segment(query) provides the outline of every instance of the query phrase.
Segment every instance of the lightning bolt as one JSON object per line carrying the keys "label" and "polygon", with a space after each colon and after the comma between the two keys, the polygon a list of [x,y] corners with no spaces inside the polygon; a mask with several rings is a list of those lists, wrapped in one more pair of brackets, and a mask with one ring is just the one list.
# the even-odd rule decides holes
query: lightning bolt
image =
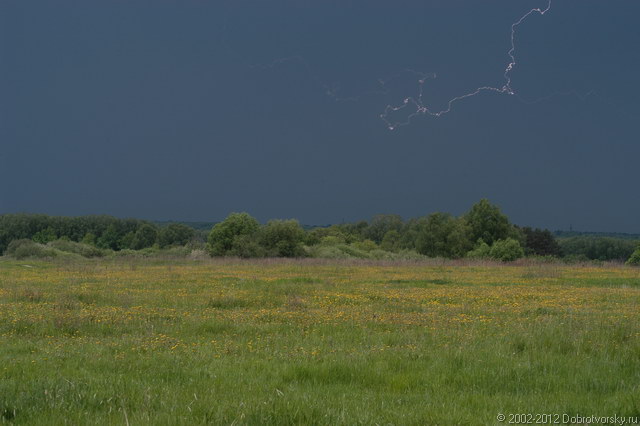
{"label": "lightning bolt", "polygon": [[[424,86],[426,82],[426,78],[422,77],[418,78],[418,96],[405,98],[402,104],[396,106],[392,105],[387,105],[384,111],[380,116],[387,126],[389,130],[393,130],[399,127],[409,125],[412,119],[418,116],[425,115],[436,117],[440,117],[448,113],[452,110],[454,104],[465,99],[473,97],[485,92],[493,92],[498,94],[517,95],[512,86],[511,73],[517,65],[516,54],[516,35],[518,27],[533,14],[545,15],[551,8],[552,4],[552,0],[548,0],[547,8],[534,8],[530,10],[511,25],[510,49],[507,53],[510,59],[503,74],[505,83],[502,87],[484,86],[479,87],[470,92],[450,99],[447,103],[447,108],[440,110],[433,110],[424,103]],[[392,122],[389,118],[390,113],[391,114],[408,108],[413,111],[407,117],[406,121],[402,122]]]}
{"label": "lightning bolt", "polygon": [[[557,96],[566,95],[572,95],[584,101],[590,96],[595,95],[595,91],[590,91],[582,95],[575,90],[558,92],[539,98],[531,100],[525,99],[516,92],[512,86],[511,72],[517,67],[516,50],[516,39],[518,27],[532,15],[544,15],[551,10],[553,0],[548,0],[545,8],[540,7],[531,9],[510,25],[510,47],[507,53],[509,60],[503,72],[504,83],[501,87],[489,86],[478,87],[472,91],[449,99],[446,104],[446,108],[439,110],[432,109],[425,102],[425,86],[428,80],[437,79],[436,73],[426,73],[410,69],[406,69],[386,79],[377,78],[377,88],[366,91],[358,95],[340,96],[340,83],[328,83],[324,81],[313,71],[313,67],[302,56],[298,55],[276,59],[269,63],[252,65],[251,68],[264,70],[278,68],[287,64],[296,63],[303,68],[305,72],[327,96],[338,102],[357,102],[366,96],[377,95],[388,95],[391,91],[387,86],[392,81],[409,74],[417,77],[417,92],[415,96],[406,97],[400,105],[387,105],[384,110],[379,116],[390,131],[400,127],[409,125],[415,117],[422,116],[440,117],[451,112],[455,104],[466,99],[488,92],[504,95],[514,96],[521,102],[528,105],[540,103]],[[389,115],[404,110],[409,111],[404,121],[392,121]]]}

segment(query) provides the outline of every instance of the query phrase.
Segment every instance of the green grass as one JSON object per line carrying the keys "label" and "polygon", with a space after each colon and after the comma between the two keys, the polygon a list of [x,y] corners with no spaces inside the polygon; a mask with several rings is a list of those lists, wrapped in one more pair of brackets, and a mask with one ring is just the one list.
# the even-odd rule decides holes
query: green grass
{"label": "green grass", "polygon": [[640,294],[638,269],[619,267],[520,266],[396,263],[292,261],[197,261],[176,263],[140,260],[123,261],[37,262],[0,260],[0,421],[21,424],[271,424],[275,425],[396,424],[497,424],[497,413],[552,413],[576,415],[640,416]]}

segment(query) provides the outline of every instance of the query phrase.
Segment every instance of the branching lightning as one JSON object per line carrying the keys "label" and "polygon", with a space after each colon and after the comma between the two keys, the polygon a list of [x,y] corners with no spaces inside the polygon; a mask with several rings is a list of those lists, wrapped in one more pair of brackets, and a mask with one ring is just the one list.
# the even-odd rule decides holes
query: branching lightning
{"label": "branching lightning", "polygon": [[[385,96],[392,92],[388,86],[391,81],[405,77],[407,74],[417,77],[417,92],[415,96],[405,97],[400,105],[388,104],[379,116],[389,130],[394,130],[400,127],[409,125],[415,117],[422,116],[440,117],[451,112],[455,104],[463,100],[488,92],[504,95],[514,96],[521,102],[527,104],[535,104],[560,95],[573,95],[584,101],[588,97],[594,94],[594,90],[582,95],[574,90],[554,93],[543,97],[531,100],[525,99],[513,89],[511,74],[518,64],[516,57],[516,39],[518,27],[532,15],[544,15],[551,10],[553,0],[547,0],[547,7],[540,7],[531,9],[510,25],[510,47],[507,53],[509,60],[504,70],[503,77],[505,83],[501,86],[481,86],[467,93],[451,98],[445,103],[446,107],[440,110],[435,109],[427,104],[425,100],[425,87],[428,80],[437,79],[436,73],[426,73],[410,69],[405,69],[386,79],[379,78],[376,82],[376,87],[357,95],[342,96],[340,92],[340,85],[336,83],[328,83],[324,81],[313,71],[313,67],[300,55],[290,56],[276,59],[269,63],[253,65],[252,68],[263,69],[272,69],[291,63],[298,64],[323,91],[325,95],[338,102],[358,102],[368,95]],[[403,121],[395,121],[390,116],[403,110],[406,114]]]}
{"label": "branching lightning", "polygon": [[[511,73],[517,64],[516,55],[516,37],[517,29],[527,18],[533,14],[545,15],[551,8],[552,4],[552,0],[548,0],[547,8],[534,8],[530,10],[511,25],[510,49],[508,53],[510,60],[505,69],[504,74],[504,78],[505,84],[501,87],[485,86],[479,87],[468,93],[451,98],[447,103],[447,108],[438,111],[433,110],[424,103],[424,87],[426,79],[421,77],[418,81],[418,93],[416,97],[408,97],[404,99],[403,103],[397,106],[387,105],[384,111],[380,116],[387,126],[389,130],[393,130],[398,127],[408,125],[414,117],[422,115],[427,115],[435,117],[439,117],[450,112],[454,104],[460,101],[480,94],[484,92],[492,92],[500,94],[513,95],[517,95],[512,86]],[[391,113],[406,109],[407,108],[413,109],[404,122],[393,122],[388,118]]]}

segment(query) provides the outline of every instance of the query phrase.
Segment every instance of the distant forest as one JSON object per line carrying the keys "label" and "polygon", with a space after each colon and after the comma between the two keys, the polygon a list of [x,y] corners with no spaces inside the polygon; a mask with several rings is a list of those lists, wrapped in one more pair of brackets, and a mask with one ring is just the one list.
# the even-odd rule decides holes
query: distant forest
{"label": "distant forest", "polygon": [[106,215],[98,216],[64,217],[22,213],[0,215],[0,253],[19,258],[69,256],[94,257],[108,256],[199,255],[244,257],[300,257],[390,259],[450,258],[484,258],[510,262],[523,257],[558,258],[567,261],[626,261],[630,264],[640,264],[640,235],[551,231],[512,224],[500,208],[484,198],[459,217],[439,212],[422,217],[404,220],[398,215],[388,214],[374,216],[371,220],[322,226],[302,226],[295,220],[274,220],[261,224],[247,213],[233,213],[221,222],[155,222],[136,219],[121,219]]}

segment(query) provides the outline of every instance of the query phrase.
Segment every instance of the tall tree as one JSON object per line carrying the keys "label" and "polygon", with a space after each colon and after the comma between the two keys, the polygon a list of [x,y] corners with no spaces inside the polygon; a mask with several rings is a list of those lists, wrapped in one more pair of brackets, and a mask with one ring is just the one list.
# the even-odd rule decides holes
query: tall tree
{"label": "tall tree", "polygon": [[463,218],[456,218],[446,213],[434,213],[423,219],[418,222],[416,241],[415,244],[416,250],[420,253],[430,257],[435,257],[456,258],[463,257],[472,247],[469,237],[470,228]]}
{"label": "tall tree", "polygon": [[400,233],[404,227],[404,223],[402,219],[399,215],[391,214],[383,214],[374,216],[369,225],[364,231],[364,237],[373,241],[380,245],[386,233],[392,230],[394,230]]}
{"label": "tall tree", "polygon": [[528,254],[533,254],[541,256],[561,256],[561,251],[560,246],[551,232],[547,229],[533,229],[529,227],[523,227],[521,230],[525,237],[525,249]]}
{"label": "tall tree", "polygon": [[267,254],[271,256],[284,257],[300,257],[305,254],[302,248],[302,244],[305,238],[305,232],[299,224],[297,220],[271,220],[261,230],[259,240],[260,244],[267,250]]}
{"label": "tall tree", "polygon": [[501,212],[498,206],[492,204],[486,199],[481,199],[478,203],[474,204],[468,212],[463,216],[467,223],[470,229],[470,238],[474,243],[481,239],[489,245],[498,240],[505,240],[511,237],[518,237],[518,233],[509,221],[508,217]]}
{"label": "tall tree", "polygon": [[223,256],[228,254],[233,247],[234,239],[239,236],[256,234],[260,226],[257,220],[248,214],[244,213],[232,213],[223,221],[214,225],[208,237],[208,251],[213,256]]}

